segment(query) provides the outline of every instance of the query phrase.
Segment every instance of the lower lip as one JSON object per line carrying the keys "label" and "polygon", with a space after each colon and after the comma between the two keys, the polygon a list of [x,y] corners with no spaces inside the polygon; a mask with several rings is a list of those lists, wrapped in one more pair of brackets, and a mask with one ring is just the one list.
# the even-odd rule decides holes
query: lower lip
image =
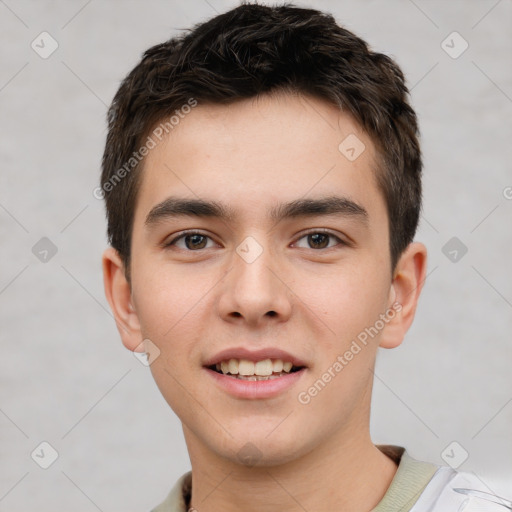
{"label": "lower lip", "polygon": [[289,389],[300,380],[302,376],[305,372],[306,368],[300,370],[280,377],[275,379],[255,381],[250,381],[236,378],[224,375],[208,368],[204,368],[208,374],[212,376],[220,387],[234,397],[246,399],[259,399],[272,398]]}

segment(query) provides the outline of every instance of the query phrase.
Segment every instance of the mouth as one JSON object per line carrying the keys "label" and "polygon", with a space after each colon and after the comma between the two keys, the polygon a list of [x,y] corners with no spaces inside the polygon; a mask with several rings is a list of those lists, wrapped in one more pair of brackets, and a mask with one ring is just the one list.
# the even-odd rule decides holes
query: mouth
{"label": "mouth", "polygon": [[271,359],[269,358],[257,361],[253,361],[246,359],[240,359],[230,358],[205,367],[219,374],[235,379],[247,381],[264,381],[278,379],[293,373],[299,372],[306,367],[295,365],[290,361],[285,361],[281,359]]}
{"label": "mouth", "polygon": [[214,387],[237,399],[248,400],[270,399],[284,396],[297,386],[300,380],[304,379],[309,369],[306,361],[286,351],[276,347],[268,347],[250,350],[245,346],[228,348],[205,360],[202,364]]}

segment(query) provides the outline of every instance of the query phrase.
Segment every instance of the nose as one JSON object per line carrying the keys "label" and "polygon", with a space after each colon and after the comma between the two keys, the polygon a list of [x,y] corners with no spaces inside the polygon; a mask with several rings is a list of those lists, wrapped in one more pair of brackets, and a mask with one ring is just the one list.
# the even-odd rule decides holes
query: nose
{"label": "nose", "polygon": [[291,315],[293,294],[287,284],[285,266],[279,263],[278,258],[263,246],[249,243],[244,249],[243,243],[233,255],[230,270],[224,279],[221,288],[221,295],[218,302],[219,313],[226,321],[244,323],[252,327],[262,326],[269,322],[285,322]]}

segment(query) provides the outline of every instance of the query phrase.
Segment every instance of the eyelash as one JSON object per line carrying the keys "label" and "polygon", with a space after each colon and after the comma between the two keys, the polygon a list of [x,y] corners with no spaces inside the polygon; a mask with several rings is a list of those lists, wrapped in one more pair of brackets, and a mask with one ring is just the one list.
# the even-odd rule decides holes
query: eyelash
{"label": "eyelash", "polygon": [[[340,238],[336,235],[330,231],[323,229],[314,229],[301,235],[297,240],[300,240],[312,234],[323,234],[335,239],[339,242],[336,246],[319,249],[315,249],[311,248],[311,250],[317,251],[332,249],[339,245],[340,246],[349,246],[350,244]],[[211,239],[211,237],[198,231],[190,230],[183,232],[168,242],[164,243],[163,246],[165,248],[176,245],[176,242],[183,238],[187,237],[185,236],[198,235]],[[193,250],[187,249],[182,249],[188,252],[199,252],[204,249]]]}

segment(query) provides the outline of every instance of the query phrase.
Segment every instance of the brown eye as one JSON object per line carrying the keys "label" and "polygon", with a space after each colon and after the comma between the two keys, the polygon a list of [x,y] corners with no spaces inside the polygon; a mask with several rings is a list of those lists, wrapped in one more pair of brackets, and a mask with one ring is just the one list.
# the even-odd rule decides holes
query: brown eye
{"label": "brown eye", "polygon": [[206,241],[206,237],[202,235],[195,234],[193,235],[186,235],[184,238],[186,247],[189,249],[200,249],[205,247]]}
{"label": "brown eye", "polygon": [[322,249],[328,246],[329,239],[329,235],[327,235],[324,233],[316,233],[308,235],[308,242],[312,248],[318,249],[318,248]]}
{"label": "brown eye", "polygon": [[[331,248],[337,245],[346,245],[345,242],[335,235],[333,233],[321,231],[313,231],[302,236],[299,240],[306,239],[307,241],[307,246],[302,246],[302,248],[314,249],[317,250]],[[338,242],[336,243],[331,243],[331,241]]]}
{"label": "brown eye", "polygon": [[[175,238],[165,245],[164,247],[175,246],[181,249],[190,251],[194,251],[202,249],[207,248],[207,244],[211,237],[195,232],[190,232],[186,233],[183,233]],[[183,241],[183,243],[178,243]]]}

